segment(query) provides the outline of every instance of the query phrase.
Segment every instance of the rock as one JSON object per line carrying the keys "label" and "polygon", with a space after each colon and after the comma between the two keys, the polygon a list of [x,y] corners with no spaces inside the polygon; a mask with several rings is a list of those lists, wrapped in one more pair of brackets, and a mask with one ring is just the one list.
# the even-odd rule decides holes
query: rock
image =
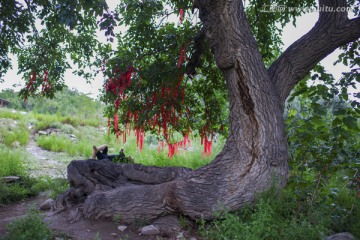
{"label": "rock", "polygon": [[78,141],[77,137],[73,134],[68,134],[68,137],[71,141],[78,142]]}
{"label": "rock", "polygon": [[149,225],[144,227],[141,229],[141,234],[144,235],[158,235],[160,232],[158,228],[153,225]]}
{"label": "rock", "polygon": [[53,199],[48,199],[46,200],[40,204],[40,210],[50,210],[54,204],[55,203]]}
{"label": "rock", "polygon": [[[176,238],[177,234],[182,231],[182,227],[178,217],[173,215],[166,215],[168,216],[161,217],[153,221],[152,224],[158,228],[163,235],[170,236],[173,238]],[[189,224],[185,218],[184,221],[186,221],[186,225],[190,225],[190,222]]]}
{"label": "rock", "polygon": [[177,236],[176,237],[177,240],[180,240],[184,238],[184,233],[183,232],[179,232]]}
{"label": "rock", "polygon": [[124,232],[127,228],[128,227],[124,225],[120,225],[120,227],[119,225],[117,229],[122,232]]}
{"label": "rock", "polygon": [[38,135],[48,135],[48,133],[44,131],[38,131]]}
{"label": "rock", "polygon": [[115,233],[111,233],[111,236],[116,237],[117,237],[117,234]]}
{"label": "rock", "polygon": [[330,236],[325,239],[326,240],[355,240],[355,238],[352,234],[347,232],[342,232],[344,233],[338,233]]}
{"label": "rock", "polygon": [[21,146],[20,142],[16,141],[12,143],[11,146],[13,148],[17,148]]}
{"label": "rock", "polygon": [[2,180],[7,183],[15,182],[19,180],[20,178],[21,177],[13,176],[4,176],[6,177],[2,177]]}

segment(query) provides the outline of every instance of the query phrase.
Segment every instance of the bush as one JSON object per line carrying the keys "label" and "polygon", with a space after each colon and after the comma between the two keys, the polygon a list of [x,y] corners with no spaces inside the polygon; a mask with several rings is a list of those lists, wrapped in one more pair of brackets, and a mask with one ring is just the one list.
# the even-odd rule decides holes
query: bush
{"label": "bush", "polygon": [[8,183],[0,182],[0,203],[3,204],[7,204],[19,201],[28,197],[37,195],[39,192],[45,190],[44,188],[39,188],[38,185],[38,180],[34,178],[30,178],[25,176],[22,176],[18,182],[12,183]]}
{"label": "bush", "polygon": [[39,213],[33,212],[29,212],[27,216],[18,219],[13,221],[13,222],[6,226],[7,233],[2,240],[40,240],[49,240],[53,239],[53,235],[51,231],[48,227],[43,221]]}
{"label": "bush", "polygon": [[26,159],[26,153],[24,153],[24,149],[11,149],[11,150],[2,146],[2,148],[0,145],[0,177],[3,176],[15,175],[16,176],[21,176],[25,175],[25,168],[23,165],[23,160]]}
{"label": "bush", "polygon": [[37,179],[37,183],[32,187],[39,191],[43,191],[45,190],[49,191],[48,195],[49,197],[54,199],[59,195],[66,191],[69,187],[69,182],[65,179],[59,178],[53,179],[47,176],[44,176]]}
{"label": "bush", "polygon": [[30,135],[25,125],[23,124],[18,124],[16,127],[12,128],[3,128],[5,127],[0,128],[0,135],[2,139],[2,141],[6,146],[11,147],[14,142],[18,142],[21,144],[19,145],[25,146],[28,144],[30,137]]}
{"label": "bush", "polygon": [[[262,194],[255,205],[243,208],[241,211],[234,213],[224,213],[219,220],[213,221],[207,225],[203,222],[200,224],[201,228],[200,232],[204,239],[242,239],[246,240],[259,239],[294,239],[322,239],[326,236],[338,232],[350,232],[358,238],[360,237],[359,230],[360,204],[357,198],[354,190],[347,188],[346,179],[334,178],[338,180],[330,179],[318,189],[318,195],[307,198],[298,198],[297,194],[294,190],[296,186],[289,186],[279,195],[275,191],[271,190]],[[333,184],[345,187],[334,194]]]}
{"label": "bush", "polygon": [[1,108],[0,111],[0,118],[8,118],[16,120],[20,120],[24,119],[24,115],[18,112],[11,111],[7,109]]}
{"label": "bush", "polygon": [[39,136],[37,139],[37,144],[41,147],[47,150],[55,152],[65,152],[69,154],[71,156],[77,156],[79,155],[87,157],[91,156],[92,152],[92,144],[87,140],[79,140],[78,142],[74,142],[67,137],[63,135],[52,135],[48,136]]}

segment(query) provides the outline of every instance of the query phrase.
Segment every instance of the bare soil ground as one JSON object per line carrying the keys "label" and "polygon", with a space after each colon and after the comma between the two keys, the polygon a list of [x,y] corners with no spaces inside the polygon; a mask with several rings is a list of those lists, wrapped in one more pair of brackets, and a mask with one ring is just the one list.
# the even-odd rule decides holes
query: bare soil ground
{"label": "bare soil ground", "polygon": [[[143,236],[139,235],[139,229],[133,226],[129,226],[124,232],[119,231],[116,224],[110,220],[81,220],[71,224],[66,221],[66,217],[59,213],[58,215],[51,211],[47,211],[43,213],[44,220],[53,231],[58,235],[57,240],[63,239],[80,240],[86,240],[99,239],[103,240],[134,239],[142,240],[163,239],[170,239],[168,238],[162,238],[158,236]],[[46,195],[44,194],[33,198],[30,198],[24,201],[0,207],[0,236],[6,233],[5,226],[17,218],[25,216],[28,210],[32,207],[38,208],[41,202],[47,199]]]}

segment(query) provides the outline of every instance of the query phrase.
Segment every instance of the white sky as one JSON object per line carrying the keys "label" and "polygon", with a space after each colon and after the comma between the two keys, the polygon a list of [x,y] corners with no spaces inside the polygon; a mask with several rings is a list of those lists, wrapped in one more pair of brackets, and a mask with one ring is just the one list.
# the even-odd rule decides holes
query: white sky
{"label": "white sky", "polygon": [[[288,24],[284,29],[283,35],[284,49],[288,48],[287,47],[306,33],[313,27],[318,17],[318,13],[312,12],[304,15],[297,20],[297,25],[295,28],[292,24]],[[96,80],[92,81],[90,84],[86,83],[86,80],[72,74],[72,70],[68,70],[65,74],[65,82],[67,86],[71,89],[76,89],[80,92],[88,94],[92,97],[96,98],[99,94],[99,89],[102,89],[103,78],[100,73]],[[13,61],[13,69],[9,71],[4,77],[5,81],[2,83],[0,83],[0,90],[9,88],[14,89],[18,91],[24,84],[23,80],[21,80],[21,75],[17,75],[17,65],[16,61]],[[329,72],[330,72],[334,75],[336,79],[340,78],[342,72],[348,71],[347,67],[341,64],[334,66],[333,67],[333,63],[337,60],[337,56],[339,55],[339,51],[335,51],[327,57],[321,62]],[[99,34],[102,36],[103,32]],[[103,36],[102,39],[106,39]]]}

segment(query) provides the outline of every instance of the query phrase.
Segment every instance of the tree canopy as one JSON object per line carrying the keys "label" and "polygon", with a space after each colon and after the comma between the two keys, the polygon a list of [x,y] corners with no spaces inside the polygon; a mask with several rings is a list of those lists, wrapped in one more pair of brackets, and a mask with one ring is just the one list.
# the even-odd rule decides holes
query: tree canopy
{"label": "tree canopy", "polygon": [[[206,144],[214,133],[227,134],[229,125],[228,96],[226,83],[214,60],[213,43],[207,39],[203,23],[199,17],[199,9],[197,1],[156,1],[138,1],[128,0],[119,2],[115,11],[111,11],[104,0],[90,1],[77,1],[59,0],[51,2],[46,0],[30,1],[1,0],[1,40],[0,79],[11,66],[10,53],[17,55],[20,72],[26,84],[19,94],[26,100],[30,96],[40,95],[54,98],[54,93],[64,88],[64,72],[71,67],[69,60],[78,68],[73,72],[89,80],[97,74],[104,74],[104,87],[102,99],[107,105],[105,113],[108,117],[114,133],[118,136],[126,134],[126,128],[136,129],[139,134],[146,130],[156,132],[170,145],[180,141],[179,135],[185,136],[191,131],[200,135]],[[296,23],[296,18],[310,9],[318,9],[316,1],[250,1],[245,3],[246,17],[259,48],[265,66],[270,71],[280,62],[278,58],[283,53],[281,36],[283,27],[290,22]],[[348,101],[348,87],[355,87],[359,80],[359,40],[355,38],[350,43],[340,45],[343,52],[339,57],[339,62],[352,66],[352,71],[344,74],[339,82],[334,81],[324,68],[318,66],[303,81],[316,81],[312,93],[320,97],[338,97]],[[345,15],[351,10],[355,17],[359,16],[359,1],[344,1],[338,6],[347,8],[340,9]],[[97,42],[96,29],[100,29],[107,38],[109,43]],[[296,89],[295,95],[307,91],[307,84],[302,84]],[[358,108],[359,102],[351,98],[352,106]],[[116,49],[111,44],[115,38],[117,43]],[[123,31],[115,35],[117,28]]]}

